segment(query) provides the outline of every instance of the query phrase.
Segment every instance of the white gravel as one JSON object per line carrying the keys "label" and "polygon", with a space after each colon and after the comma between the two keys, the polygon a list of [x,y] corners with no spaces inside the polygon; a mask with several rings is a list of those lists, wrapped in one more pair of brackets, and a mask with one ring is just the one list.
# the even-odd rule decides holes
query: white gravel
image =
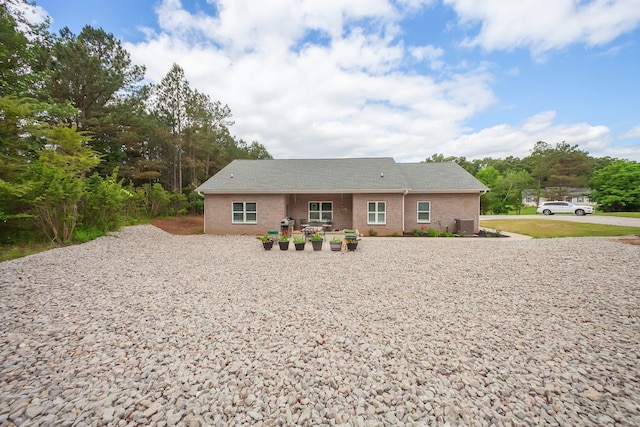
{"label": "white gravel", "polygon": [[321,252],[306,251],[264,251],[252,236],[173,236],[149,225],[124,228],[120,233],[81,245],[54,250],[0,264],[0,425],[216,425],[509,425],[640,425],[640,248],[600,238],[529,240],[454,238],[363,238],[356,252],[330,252],[327,241]]}

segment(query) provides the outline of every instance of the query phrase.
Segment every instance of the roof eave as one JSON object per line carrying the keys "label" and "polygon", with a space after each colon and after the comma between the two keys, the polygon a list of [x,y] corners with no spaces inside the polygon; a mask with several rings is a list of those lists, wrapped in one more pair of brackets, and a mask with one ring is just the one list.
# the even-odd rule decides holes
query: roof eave
{"label": "roof eave", "polygon": [[404,193],[408,190],[403,188],[401,189],[316,189],[304,190],[296,189],[258,190],[252,189],[243,190],[239,189],[235,190],[211,190],[203,189],[199,190],[199,193],[204,194],[334,194],[357,193],[365,193],[369,194],[376,193]]}

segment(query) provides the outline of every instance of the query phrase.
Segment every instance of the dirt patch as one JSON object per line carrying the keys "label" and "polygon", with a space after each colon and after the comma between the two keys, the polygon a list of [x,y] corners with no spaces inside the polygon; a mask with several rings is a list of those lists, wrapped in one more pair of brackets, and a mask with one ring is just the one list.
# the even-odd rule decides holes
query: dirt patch
{"label": "dirt patch", "polygon": [[630,236],[625,238],[617,239],[615,240],[622,243],[624,243],[639,246],[640,246],[640,234],[632,236]]}
{"label": "dirt patch", "polygon": [[204,220],[203,216],[179,216],[181,217],[159,219],[151,221],[151,224],[171,234],[178,235],[195,235],[204,233]]}

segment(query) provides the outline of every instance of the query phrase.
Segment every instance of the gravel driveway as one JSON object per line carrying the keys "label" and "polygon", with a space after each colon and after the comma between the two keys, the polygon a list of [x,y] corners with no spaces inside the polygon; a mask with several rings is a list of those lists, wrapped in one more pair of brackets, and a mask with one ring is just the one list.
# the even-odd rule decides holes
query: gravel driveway
{"label": "gravel driveway", "polygon": [[601,238],[526,240],[463,238],[364,238],[355,253],[330,253],[327,242],[322,252],[265,250],[250,236],[172,236],[151,225],[126,227],[116,236],[0,263],[0,425],[37,425],[335,425],[597,425],[640,426],[640,248]]}

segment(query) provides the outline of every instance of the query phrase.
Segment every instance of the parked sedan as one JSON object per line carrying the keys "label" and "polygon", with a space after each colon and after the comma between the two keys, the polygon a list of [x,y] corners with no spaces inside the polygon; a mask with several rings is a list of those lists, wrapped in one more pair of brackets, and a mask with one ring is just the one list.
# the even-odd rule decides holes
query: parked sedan
{"label": "parked sedan", "polygon": [[545,202],[538,206],[536,213],[542,213],[545,215],[561,214],[566,213],[572,213],[576,215],[581,216],[593,213],[593,207],[584,205],[577,205],[573,203],[569,202],[561,201],[548,201],[550,202]]}

